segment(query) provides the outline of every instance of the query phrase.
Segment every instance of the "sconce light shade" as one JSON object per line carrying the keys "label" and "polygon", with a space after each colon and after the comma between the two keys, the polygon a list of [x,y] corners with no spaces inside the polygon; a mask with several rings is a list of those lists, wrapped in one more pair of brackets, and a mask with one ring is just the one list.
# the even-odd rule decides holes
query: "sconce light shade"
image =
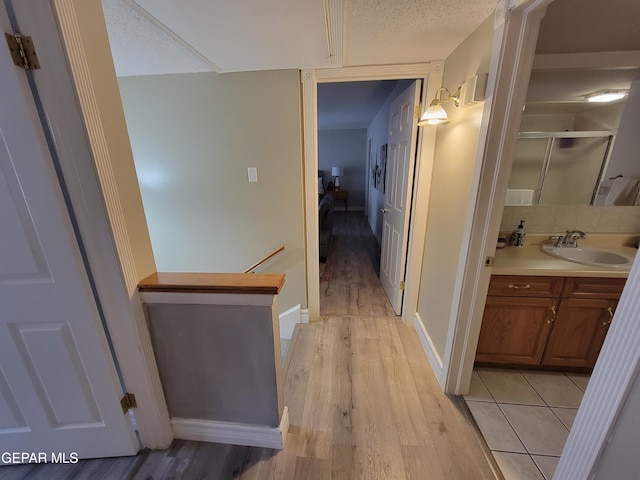
{"label": "sconce light shade", "polygon": [[[449,123],[448,115],[442,106],[442,102],[454,101],[455,106],[458,107],[460,102],[460,96],[461,88],[459,87],[453,95],[450,92],[447,88],[441,87],[437,91],[434,99],[422,115],[417,124],[419,126],[434,126]],[[438,99],[438,94],[441,92],[445,92],[448,96],[443,100]]]}
{"label": "sconce light shade", "polygon": [[336,176],[343,176],[344,174],[344,168],[342,167],[332,167],[331,175],[335,177]]}
{"label": "sconce light shade", "polygon": [[440,125],[448,123],[449,121],[447,114],[443,107],[438,99],[434,99],[429,106],[422,115],[417,123],[418,126],[436,125]]}

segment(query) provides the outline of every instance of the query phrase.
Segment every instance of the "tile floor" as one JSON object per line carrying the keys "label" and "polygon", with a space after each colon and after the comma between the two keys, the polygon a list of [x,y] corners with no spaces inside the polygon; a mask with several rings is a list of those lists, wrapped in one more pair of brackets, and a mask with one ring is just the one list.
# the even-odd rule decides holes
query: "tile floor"
{"label": "tile floor", "polygon": [[506,480],[551,480],[589,380],[589,375],[544,372],[477,368],[473,373],[470,391],[464,398],[482,434]]}

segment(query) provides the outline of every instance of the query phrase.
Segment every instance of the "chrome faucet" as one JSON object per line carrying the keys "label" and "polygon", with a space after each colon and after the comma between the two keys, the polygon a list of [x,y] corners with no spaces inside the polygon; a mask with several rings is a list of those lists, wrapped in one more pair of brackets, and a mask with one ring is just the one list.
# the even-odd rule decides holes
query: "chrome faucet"
{"label": "chrome faucet", "polygon": [[554,246],[559,247],[569,247],[574,248],[578,247],[577,240],[586,238],[586,234],[582,231],[578,230],[571,231],[567,231],[566,236],[551,236],[549,239],[555,241]]}

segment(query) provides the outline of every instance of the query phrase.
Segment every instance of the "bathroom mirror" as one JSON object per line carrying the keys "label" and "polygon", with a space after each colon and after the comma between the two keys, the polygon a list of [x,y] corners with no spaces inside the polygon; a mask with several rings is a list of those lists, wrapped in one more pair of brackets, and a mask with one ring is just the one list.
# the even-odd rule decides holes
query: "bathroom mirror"
{"label": "bathroom mirror", "polygon": [[[637,53],[640,49],[640,33],[636,22],[623,13],[636,4],[631,0],[611,0],[596,21],[591,18],[580,18],[575,2],[570,0],[556,0],[548,6],[540,27],[515,154],[506,205],[635,205],[632,201],[611,203],[607,196],[616,190],[622,178],[628,181],[640,180],[639,138],[634,129],[640,121],[640,63]],[[596,93],[624,92],[627,96],[607,103],[596,103],[589,100]],[[597,0],[581,0],[581,4],[596,8],[602,4]]]}

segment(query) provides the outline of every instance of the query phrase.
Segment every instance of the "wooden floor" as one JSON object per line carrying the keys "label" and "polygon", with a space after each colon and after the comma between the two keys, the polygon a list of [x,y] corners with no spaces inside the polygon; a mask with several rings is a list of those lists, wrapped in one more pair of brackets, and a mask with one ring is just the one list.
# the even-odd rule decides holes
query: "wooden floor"
{"label": "wooden floor", "polygon": [[[83,478],[154,480],[182,479],[241,480],[419,479],[480,480],[497,478],[461,399],[444,395],[438,385],[413,328],[403,324],[397,316],[386,314],[390,308],[375,276],[375,249],[358,251],[357,246],[370,243],[364,228],[362,234],[344,235],[335,276],[325,290],[321,306],[322,322],[297,325],[285,363],[285,403],[289,407],[290,425],[283,451],[176,440],[169,450],[150,452],[138,458],[143,464],[132,475],[108,474],[106,463],[100,475],[87,475],[78,470],[70,477],[50,470],[48,475],[38,474],[39,465],[20,476],[20,467],[0,467],[0,480],[30,478],[46,479]],[[359,231],[364,223],[354,213],[340,217],[337,229]],[[360,226],[347,225],[353,215]]]}
{"label": "wooden floor", "polygon": [[328,282],[320,282],[320,315],[350,315],[393,316],[395,313],[378,279],[380,258],[380,248],[372,233],[366,218],[362,212],[334,212],[334,220],[333,235],[337,245],[336,262],[332,279]]}

